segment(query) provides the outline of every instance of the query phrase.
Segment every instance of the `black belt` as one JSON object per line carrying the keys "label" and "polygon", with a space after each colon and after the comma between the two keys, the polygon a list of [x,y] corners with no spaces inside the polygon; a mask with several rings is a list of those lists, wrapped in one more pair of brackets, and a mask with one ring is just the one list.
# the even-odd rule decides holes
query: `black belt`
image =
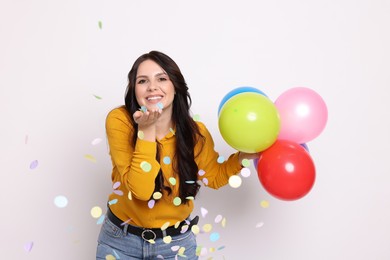
{"label": "black belt", "polygon": [[119,228],[123,230],[126,234],[129,233],[139,236],[146,240],[153,240],[157,238],[162,238],[165,236],[173,236],[178,235],[184,233],[181,228],[185,225],[188,225],[188,229],[185,232],[191,229],[192,226],[198,224],[199,216],[194,217],[191,221],[182,221],[176,229],[175,226],[171,226],[165,229],[164,231],[159,228],[143,228],[130,225],[125,225],[123,221],[113,214],[109,207],[106,215],[109,220]]}

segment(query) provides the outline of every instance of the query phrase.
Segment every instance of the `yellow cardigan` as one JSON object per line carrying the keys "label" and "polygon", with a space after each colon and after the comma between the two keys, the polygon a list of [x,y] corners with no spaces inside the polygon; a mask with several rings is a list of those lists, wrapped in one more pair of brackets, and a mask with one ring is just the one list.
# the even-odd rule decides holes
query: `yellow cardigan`
{"label": "yellow cardigan", "polygon": [[[124,106],[113,109],[106,117],[106,130],[112,164],[112,180],[114,189],[109,198],[109,206],[114,214],[123,221],[132,225],[148,228],[159,228],[168,222],[172,225],[187,218],[193,210],[194,205],[192,200],[185,204],[178,199],[178,176],[173,172],[172,164],[175,148],[175,136],[172,131],[162,139],[155,142],[146,141],[138,138],[135,147],[132,146],[132,135],[134,131],[127,111]],[[197,122],[201,133],[205,138],[204,146],[199,142],[195,147],[195,161],[199,167],[198,179],[206,186],[217,189],[227,184],[230,176],[238,173],[242,168],[238,158],[238,152],[232,155],[223,163],[217,162],[219,155],[214,149],[213,139],[204,124]],[[165,184],[173,190],[169,196],[164,190],[161,194],[153,194],[155,179],[161,167]],[[156,161],[157,143],[160,148],[160,162]]]}

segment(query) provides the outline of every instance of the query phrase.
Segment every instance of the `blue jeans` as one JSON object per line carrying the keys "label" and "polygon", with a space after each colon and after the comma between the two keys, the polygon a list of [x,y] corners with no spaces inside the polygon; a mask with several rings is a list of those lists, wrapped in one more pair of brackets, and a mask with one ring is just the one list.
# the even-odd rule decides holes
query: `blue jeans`
{"label": "blue jeans", "polygon": [[[98,240],[96,259],[100,259],[133,260],[137,259],[150,260],[172,260],[176,259],[197,260],[196,251],[197,246],[196,241],[196,236],[190,230],[183,234],[172,237],[172,241],[169,243],[165,243],[162,238],[155,239],[155,243],[151,243],[136,235],[129,233],[126,235],[123,230],[119,228],[106,217],[102,225]],[[181,247],[185,248],[182,257],[177,249]]]}

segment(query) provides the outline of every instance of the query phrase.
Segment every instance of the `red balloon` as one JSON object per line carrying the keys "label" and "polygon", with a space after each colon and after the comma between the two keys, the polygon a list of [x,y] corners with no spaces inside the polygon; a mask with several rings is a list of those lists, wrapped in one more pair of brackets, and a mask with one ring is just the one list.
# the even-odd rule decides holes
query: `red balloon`
{"label": "red balloon", "polygon": [[315,178],[315,166],[309,153],[299,144],[291,141],[283,140],[276,140],[273,145],[261,153],[260,157],[257,164],[257,170],[259,179],[266,191],[275,197],[282,200],[296,200],[301,198],[307,194],[310,191],[314,184]]}

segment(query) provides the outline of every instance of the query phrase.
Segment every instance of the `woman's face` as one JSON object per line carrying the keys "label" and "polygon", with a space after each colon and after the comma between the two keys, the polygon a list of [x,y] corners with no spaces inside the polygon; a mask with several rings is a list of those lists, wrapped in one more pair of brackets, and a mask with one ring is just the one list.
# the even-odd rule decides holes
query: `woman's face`
{"label": "woman's face", "polygon": [[167,73],[155,62],[151,60],[146,60],[141,63],[138,68],[136,77],[135,88],[135,93],[137,101],[140,106],[145,106],[149,111],[159,109],[167,110],[171,110],[175,92],[174,86],[169,77]]}

